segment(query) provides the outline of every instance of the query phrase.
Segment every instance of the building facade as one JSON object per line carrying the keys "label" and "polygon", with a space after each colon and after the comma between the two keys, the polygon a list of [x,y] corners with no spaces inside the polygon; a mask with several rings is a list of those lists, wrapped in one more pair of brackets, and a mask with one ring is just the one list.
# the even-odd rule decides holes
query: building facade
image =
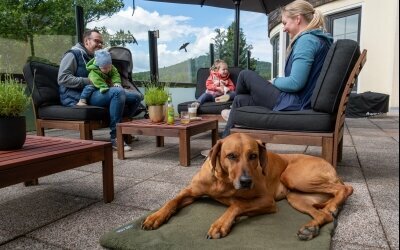
{"label": "building facade", "polygon": [[[368,51],[366,64],[363,69],[359,77],[357,84],[353,90],[355,93],[361,93],[369,91],[387,94],[390,95],[389,108],[398,110],[399,106],[399,2],[396,0],[387,0],[383,1],[375,0],[308,0],[312,4],[324,14],[326,18],[326,27],[327,31],[333,34],[335,40],[340,39],[352,39],[359,43],[361,50],[365,49]],[[283,75],[286,55],[286,47],[289,43],[287,34],[283,32],[283,27],[281,23],[279,9],[269,14],[269,35],[273,48],[273,56],[272,77]]]}

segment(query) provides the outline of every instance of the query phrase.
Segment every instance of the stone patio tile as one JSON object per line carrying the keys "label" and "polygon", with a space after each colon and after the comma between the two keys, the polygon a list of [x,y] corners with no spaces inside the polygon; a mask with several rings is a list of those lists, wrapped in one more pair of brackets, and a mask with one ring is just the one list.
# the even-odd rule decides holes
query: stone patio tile
{"label": "stone patio tile", "polygon": [[33,239],[25,237],[21,237],[7,244],[0,246],[0,250],[19,249],[31,249],[52,250],[61,250],[66,248],[64,248],[56,245],[50,244]]}
{"label": "stone patio tile", "polygon": [[[94,173],[83,178],[77,179],[63,185],[55,185],[51,187],[51,190],[60,193],[73,195],[75,196],[88,198],[103,202],[103,180],[101,174]],[[114,176],[114,190],[115,194],[116,194],[132,186],[136,185],[140,181],[130,178]]]}
{"label": "stone patio tile", "polygon": [[117,196],[113,203],[122,205],[129,206],[137,207],[143,209],[152,210],[160,208],[165,202],[171,199],[182,189],[187,185],[181,184],[171,183],[151,181],[145,181],[122,192]]}
{"label": "stone patio tile", "polygon": [[[387,249],[388,246],[385,235],[381,226],[379,218],[374,208],[369,206],[368,207],[362,206],[358,206],[353,209],[343,209],[340,213],[338,219],[338,224],[336,228],[335,233],[332,239],[335,241],[338,239],[342,242],[363,246],[358,249],[364,249],[364,246],[369,246],[376,249],[379,248]],[[358,230],[354,230],[351,228],[362,228],[362,233]]]}
{"label": "stone patio tile", "polygon": [[322,147],[318,146],[308,146],[306,150],[307,151],[303,153],[305,154],[319,157],[322,157]]}
{"label": "stone patio tile", "polygon": [[353,244],[336,240],[332,240],[331,245],[331,249],[350,250],[386,250],[390,249],[388,246],[381,248],[382,247],[370,246],[355,244]]}
{"label": "stone patio tile", "polygon": [[356,212],[359,208],[363,207],[368,208],[374,208],[368,188],[366,184],[365,183],[345,182],[348,186],[349,185],[353,187],[353,191],[352,195],[349,196],[345,203],[345,209],[342,210]]}
{"label": "stone patio tile", "polygon": [[351,135],[354,136],[363,136],[370,137],[373,133],[374,137],[384,137],[387,135],[382,131],[372,127],[367,127],[369,128],[351,128]]}
{"label": "stone patio tile", "polygon": [[[0,229],[0,244],[13,239],[13,234],[10,232],[3,229]],[[0,246],[0,250],[1,248],[3,246]],[[3,249],[5,249],[4,247]]]}
{"label": "stone patio tile", "polygon": [[141,158],[142,159],[125,161],[124,163],[114,167],[114,176],[120,176],[132,178],[142,181],[150,178],[167,170],[171,168],[177,168],[181,166],[178,166],[179,162],[174,161],[154,162],[156,161],[149,162],[149,160]]}
{"label": "stone patio tile", "polygon": [[295,145],[281,144],[277,144],[267,143],[267,150],[270,150],[276,153],[304,153],[306,150],[307,146],[301,145]]}
{"label": "stone patio tile", "polygon": [[397,129],[398,132],[399,128],[399,122],[393,119],[389,119],[385,118],[387,119],[370,119],[372,123],[379,127],[379,128],[384,129]]}
{"label": "stone patio tile", "polygon": [[183,167],[179,166],[175,168],[171,168],[151,178],[150,180],[158,181],[162,181],[166,182],[173,183],[188,185],[190,182],[192,178],[200,169],[197,167],[190,166],[188,167]]}
{"label": "stone patio tile", "polygon": [[379,209],[377,210],[383,227],[387,238],[389,242],[391,249],[399,249],[399,210],[397,206],[397,209]]}
{"label": "stone patio tile", "polygon": [[360,167],[360,165],[355,148],[352,146],[350,147],[344,146],[342,152],[342,161],[338,162],[337,164],[338,166],[349,167]]}
{"label": "stone patio tile", "polygon": [[75,212],[95,202],[94,200],[57,193],[46,190],[39,190],[36,192],[21,196],[16,199],[5,202],[0,204],[0,229],[6,230],[12,234],[12,237],[25,234],[29,232]]}
{"label": "stone patio tile", "polygon": [[350,182],[353,183],[360,183],[365,184],[365,179],[362,173],[362,172],[361,168],[357,167],[337,166],[336,170],[341,179],[346,183]]}
{"label": "stone patio tile", "polygon": [[130,222],[136,218],[146,213],[146,211],[130,207],[115,205],[117,204],[104,204],[99,202],[64,219],[62,219],[35,231],[29,234],[29,236],[38,239],[38,240],[52,244],[60,245],[68,249],[104,249],[100,246],[99,241],[100,237],[105,233],[117,227]]}
{"label": "stone patio tile", "polygon": [[[383,209],[390,210],[398,212],[399,208],[399,179],[389,178],[385,178],[383,179],[367,179],[367,183],[369,191],[373,199],[374,204],[377,209]],[[398,221],[398,215],[397,218]]]}
{"label": "stone patio tile", "polygon": [[344,134],[343,139],[343,146],[346,147],[354,146],[353,143],[352,139],[350,135],[351,134]]}
{"label": "stone patio tile", "polygon": [[352,136],[354,144],[355,145],[359,148],[378,148],[382,149],[382,148],[386,149],[391,150],[397,147],[398,149],[398,142],[392,138],[387,136],[383,137],[367,136]]}
{"label": "stone patio tile", "polygon": [[376,128],[376,124],[375,126],[369,119],[365,118],[346,118],[346,124],[349,129],[350,132],[353,132],[352,128]]}
{"label": "stone patio tile", "polygon": [[18,183],[20,184],[17,184],[6,187],[0,189],[0,205],[5,203],[11,200],[18,199],[26,195],[40,191],[47,188],[43,185],[30,186],[26,187],[23,183]]}
{"label": "stone patio tile", "polygon": [[[47,176],[39,178],[39,184],[42,185],[53,185],[55,184],[60,185],[71,182],[73,180],[79,179],[92,174],[92,173],[80,171],[74,170],[76,169],[73,169],[69,170],[57,173]],[[98,167],[99,167],[101,171],[101,163]]]}

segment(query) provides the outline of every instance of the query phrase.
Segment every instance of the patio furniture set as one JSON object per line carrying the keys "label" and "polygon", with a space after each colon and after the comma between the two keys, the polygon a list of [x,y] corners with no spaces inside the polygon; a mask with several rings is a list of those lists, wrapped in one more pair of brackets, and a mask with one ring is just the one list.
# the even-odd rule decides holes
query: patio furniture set
{"label": "patio furniture set", "polygon": [[[93,106],[65,107],[60,104],[58,90],[57,77],[58,67],[41,62],[31,61],[24,66],[24,75],[32,94],[37,136],[28,136],[27,141],[21,150],[0,152],[0,188],[20,182],[27,183],[41,177],[95,162],[102,161],[103,171],[104,202],[112,202],[114,193],[113,178],[113,164],[111,143],[107,142],[92,141],[93,137],[92,131],[108,126],[108,109]],[[351,90],[362,67],[366,61],[366,49],[361,54],[357,43],[350,40],[337,40],[329,51],[312,98],[312,110],[275,112],[261,107],[243,107],[238,109],[238,114],[235,118],[236,127],[231,131],[235,133],[246,133],[256,137],[266,142],[292,144],[322,146],[322,157],[335,166],[341,156],[345,110]],[[216,144],[219,117],[217,109],[223,109],[230,103],[224,103],[215,108],[212,103],[199,107],[199,115],[204,117],[199,121],[193,121],[188,124],[181,124],[178,119],[174,125],[168,125],[164,123],[155,124],[146,119],[123,122],[117,125],[117,134],[118,148],[122,149],[123,135],[141,135],[156,136],[156,146],[164,146],[164,137],[179,137],[179,159],[182,166],[190,166],[190,137],[200,133],[211,131],[212,145]],[[75,130],[80,131],[80,140],[44,137],[44,128],[53,128]],[[204,86],[204,82],[197,80],[196,93],[202,93]],[[235,81],[241,69],[236,68],[231,71]],[[198,73],[198,78],[203,80],[205,69],[200,69]],[[124,159],[124,150],[118,150],[118,159]],[[178,105],[179,112],[187,108],[187,104]]]}

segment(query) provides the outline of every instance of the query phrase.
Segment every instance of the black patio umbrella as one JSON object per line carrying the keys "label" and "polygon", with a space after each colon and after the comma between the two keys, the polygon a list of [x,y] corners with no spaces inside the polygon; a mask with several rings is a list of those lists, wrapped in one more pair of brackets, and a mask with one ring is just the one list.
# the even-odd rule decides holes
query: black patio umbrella
{"label": "black patio umbrella", "polygon": [[293,0],[146,0],[148,1],[152,1],[169,3],[190,4],[194,5],[218,7],[222,8],[235,9],[235,28],[234,51],[234,66],[238,67],[239,57],[239,38],[240,16],[240,10],[262,13],[268,14],[272,11],[291,2]]}

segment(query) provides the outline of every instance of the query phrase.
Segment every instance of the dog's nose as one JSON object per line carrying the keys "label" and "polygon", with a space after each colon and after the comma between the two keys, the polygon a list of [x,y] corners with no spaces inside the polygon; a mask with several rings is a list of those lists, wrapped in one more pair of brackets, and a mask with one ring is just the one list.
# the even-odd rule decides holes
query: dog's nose
{"label": "dog's nose", "polygon": [[250,176],[246,175],[241,175],[239,179],[241,187],[244,188],[250,188],[252,184],[252,178]]}

